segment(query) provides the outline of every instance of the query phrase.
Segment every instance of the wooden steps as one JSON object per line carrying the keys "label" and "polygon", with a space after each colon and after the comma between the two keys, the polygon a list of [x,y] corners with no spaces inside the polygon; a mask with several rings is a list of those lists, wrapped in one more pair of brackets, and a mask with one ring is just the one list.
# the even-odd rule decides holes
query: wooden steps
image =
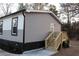
{"label": "wooden steps", "polygon": [[63,41],[69,40],[68,39],[67,32],[53,32],[55,33],[52,32],[46,37],[45,42],[45,48],[49,48],[53,49],[58,50],[59,46],[61,45],[62,46]]}

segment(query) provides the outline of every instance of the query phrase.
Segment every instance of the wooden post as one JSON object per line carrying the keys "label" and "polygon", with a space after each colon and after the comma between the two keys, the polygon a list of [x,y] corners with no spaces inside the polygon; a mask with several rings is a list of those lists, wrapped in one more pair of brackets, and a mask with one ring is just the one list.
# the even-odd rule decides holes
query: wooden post
{"label": "wooden post", "polygon": [[45,40],[45,50],[47,47],[47,40]]}
{"label": "wooden post", "polygon": [[62,39],[63,33],[62,31],[61,33],[61,49],[62,47],[62,41],[63,37]]}

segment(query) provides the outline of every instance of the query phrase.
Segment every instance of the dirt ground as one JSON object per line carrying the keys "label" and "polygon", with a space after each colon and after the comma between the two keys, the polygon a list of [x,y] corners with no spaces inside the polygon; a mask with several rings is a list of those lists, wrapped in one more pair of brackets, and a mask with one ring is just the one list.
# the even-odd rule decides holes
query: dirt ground
{"label": "dirt ground", "polygon": [[56,54],[53,56],[79,56],[79,41],[75,40],[71,40],[70,42],[70,46],[71,47],[67,48],[62,49],[64,48],[60,49],[60,51]]}

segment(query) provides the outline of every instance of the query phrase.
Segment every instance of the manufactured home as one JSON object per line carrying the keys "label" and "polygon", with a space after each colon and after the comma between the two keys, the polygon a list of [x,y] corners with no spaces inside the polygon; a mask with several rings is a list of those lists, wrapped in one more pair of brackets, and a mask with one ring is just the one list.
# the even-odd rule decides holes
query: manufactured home
{"label": "manufactured home", "polygon": [[22,11],[18,11],[14,13],[4,16],[0,18],[0,48],[8,47],[4,49],[8,49],[13,50],[19,51],[18,50],[22,52],[22,51],[36,49],[40,48],[44,48],[45,46],[45,38],[48,34],[50,32],[61,32],[61,24],[56,15],[53,15],[55,14],[49,11],[43,11],[29,10],[20,10]]}

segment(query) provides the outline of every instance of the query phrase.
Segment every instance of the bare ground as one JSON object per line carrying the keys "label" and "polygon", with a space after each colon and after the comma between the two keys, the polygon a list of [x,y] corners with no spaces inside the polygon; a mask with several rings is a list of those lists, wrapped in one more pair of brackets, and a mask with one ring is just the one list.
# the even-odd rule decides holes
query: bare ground
{"label": "bare ground", "polygon": [[5,51],[1,49],[0,50],[0,56],[19,56],[17,54],[13,54]]}
{"label": "bare ground", "polygon": [[62,49],[64,48],[60,49],[60,51],[56,54],[53,56],[79,56],[79,41],[75,40],[71,40],[70,42],[70,46],[71,47],[67,48]]}

